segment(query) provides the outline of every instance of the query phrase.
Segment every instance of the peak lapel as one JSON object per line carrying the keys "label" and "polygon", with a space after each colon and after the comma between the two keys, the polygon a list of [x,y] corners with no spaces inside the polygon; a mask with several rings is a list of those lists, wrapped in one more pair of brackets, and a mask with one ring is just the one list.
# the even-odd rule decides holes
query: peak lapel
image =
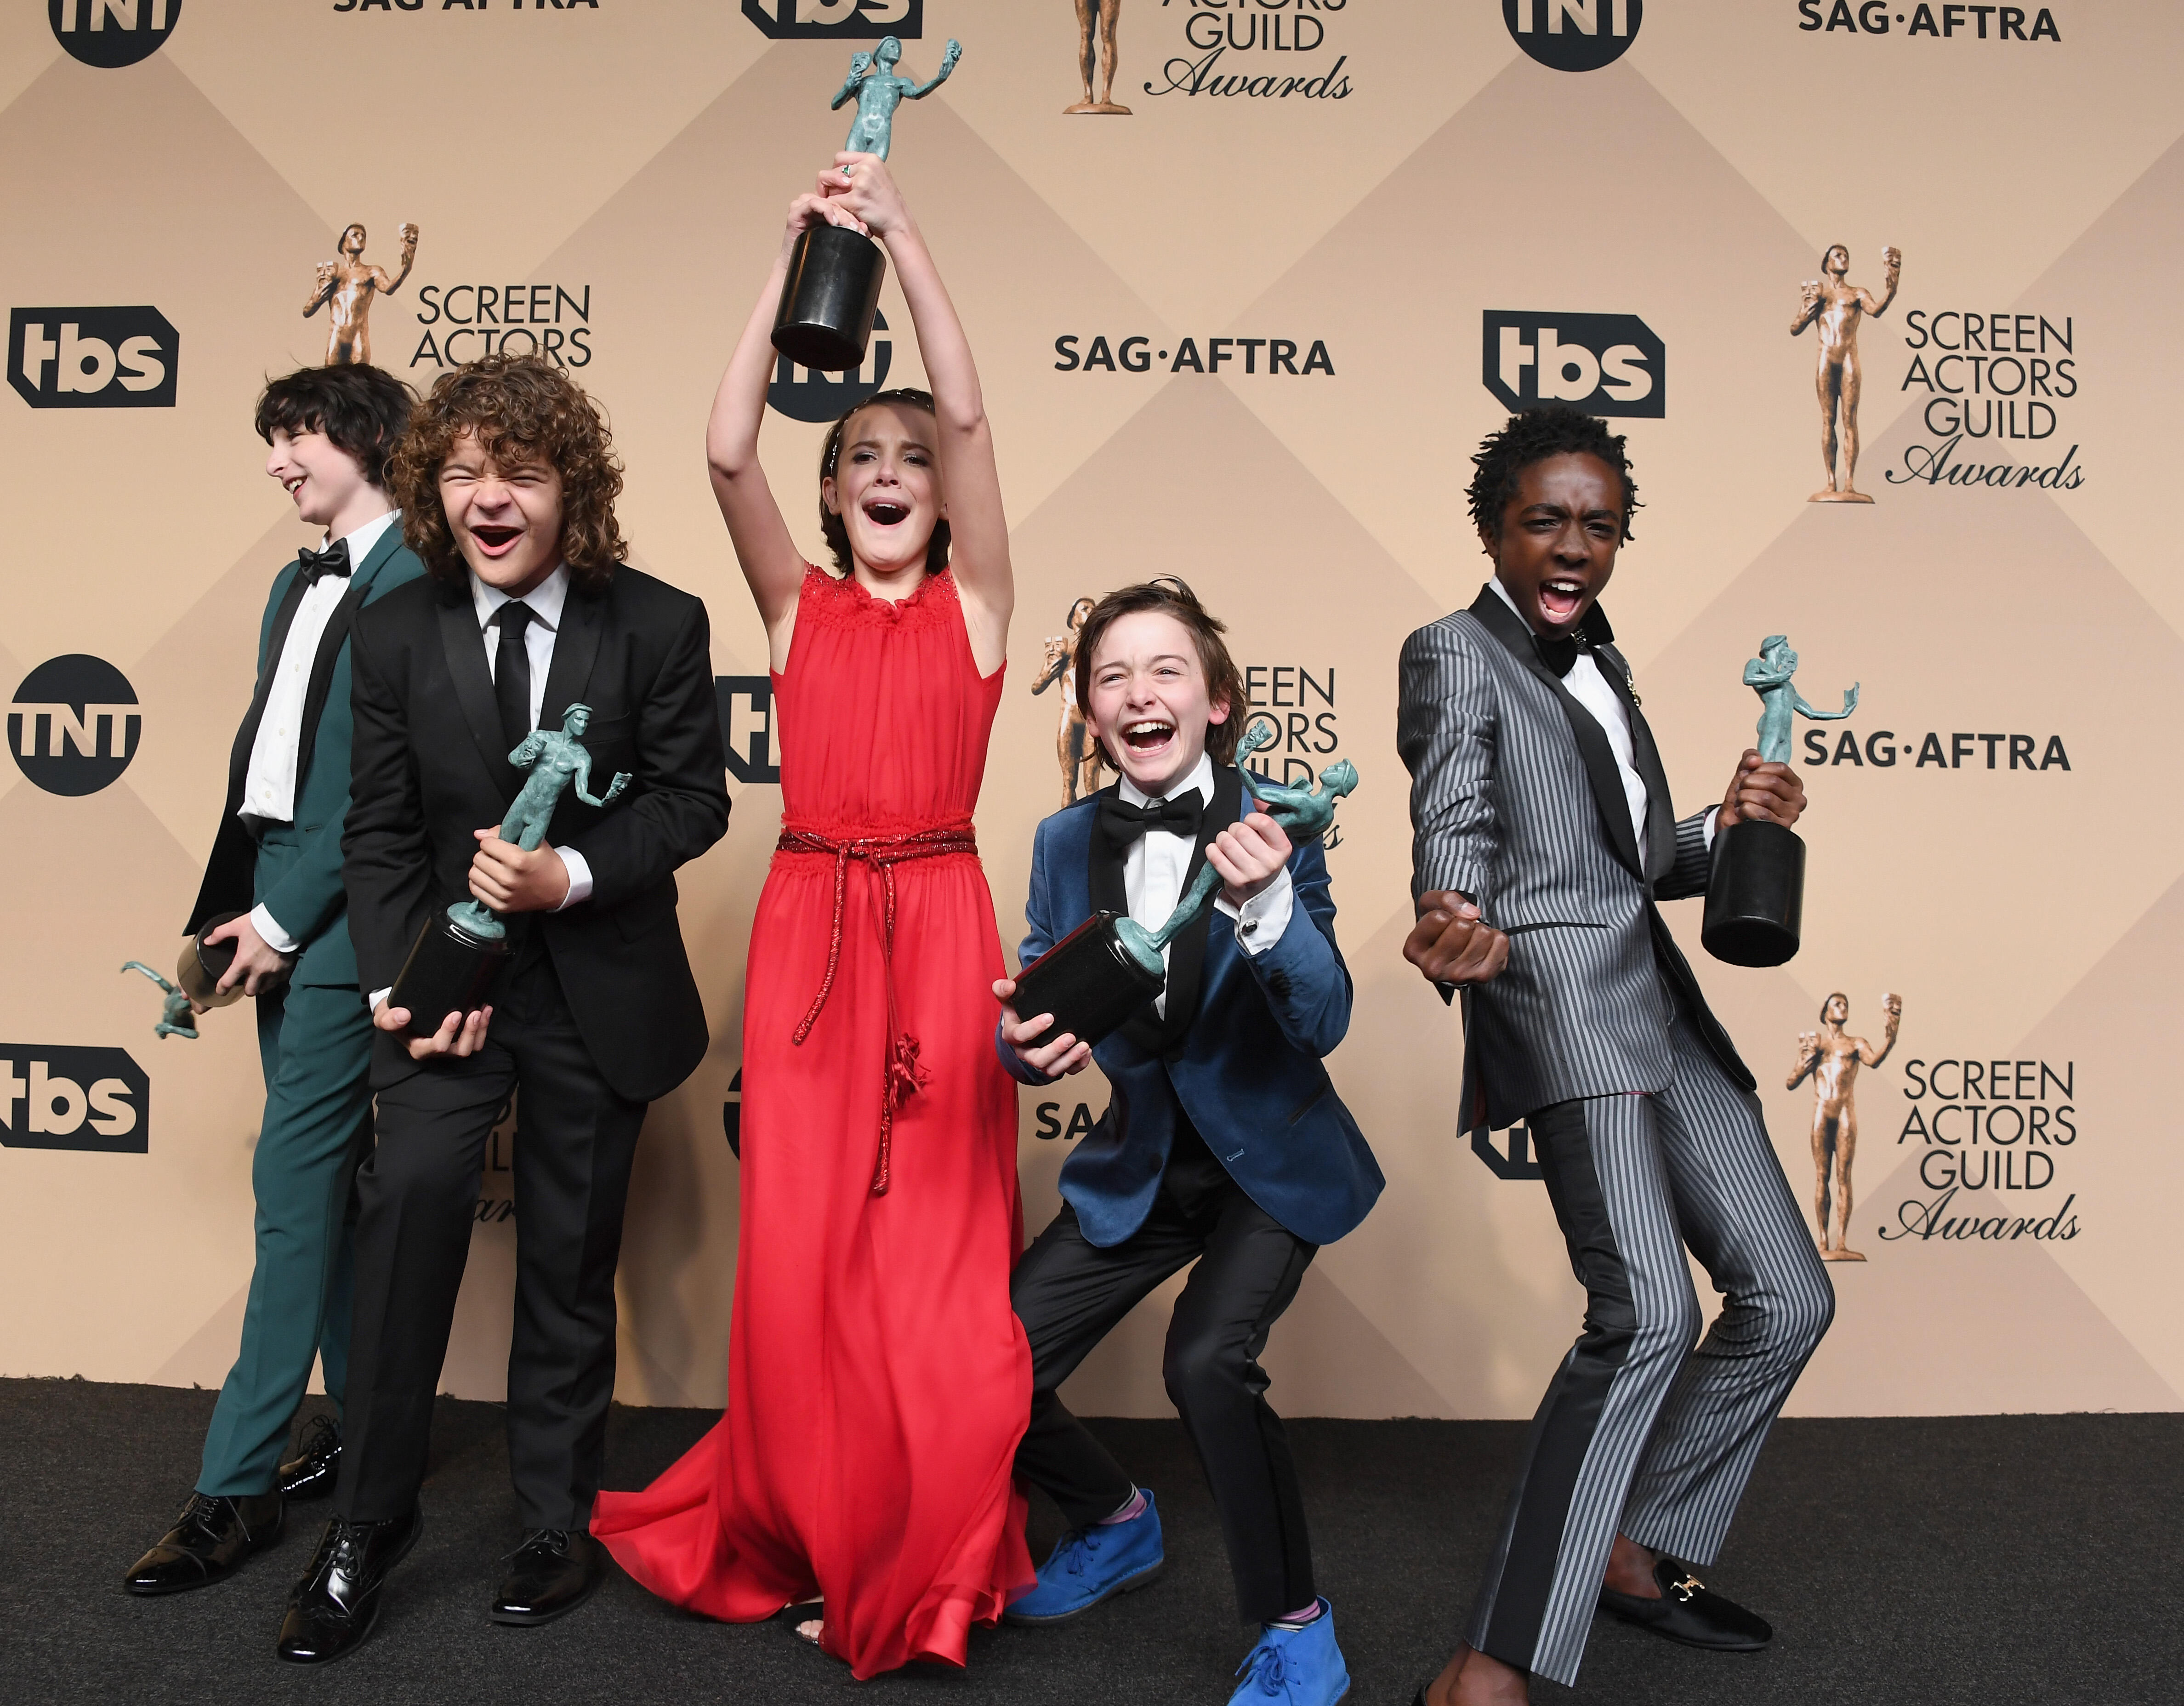
{"label": "peak lapel", "polygon": [[1601,726],[1540,659],[1531,633],[1490,585],[1483,589],[1468,610],[1516,660],[1549,689],[1562,709],[1580,752],[1604,831],[1617,857],[1641,882],[1646,881],[1614,755]]}
{"label": "peak lapel", "polygon": [[1629,721],[1634,750],[1634,765],[1647,791],[1646,881],[1658,884],[1675,864],[1675,823],[1668,783],[1656,744],[1635,695],[1630,666],[1619,652],[1608,646],[1596,646],[1596,664],[1623,704]]}
{"label": "peak lapel", "polygon": [[486,662],[483,638],[465,583],[443,588],[437,610],[441,642],[458,702],[472,739],[492,784],[505,802],[513,800],[521,781],[504,750],[492,676]]}

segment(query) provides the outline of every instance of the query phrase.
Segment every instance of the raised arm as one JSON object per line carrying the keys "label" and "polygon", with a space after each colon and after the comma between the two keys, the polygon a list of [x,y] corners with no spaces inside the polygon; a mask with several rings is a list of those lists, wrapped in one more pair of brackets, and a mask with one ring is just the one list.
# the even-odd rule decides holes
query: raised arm
{"label": "raised arm", "polygon": [[1900,278],[1901,255],[1899,251],[1892,247],[1884,248],[1884,290],[1877,299],[1870,291],[1862,288],[1858,293],[1865,311],[1876,317],[1883,314],[1892,301],[1897,289]]}
{"label": "raised arm", "polygon": [[860,52],[854,56],[845,81],[830,103],[830,110],[838,109],[855,95],[859,86],[871,69],[872,55],[867,52]]}
{"label": "raised arm", "polygon": [[1817,1032],[1799,1033],[1797,1054],[1792,1070],[1786,1080],[1786,1090],[1794,1090],[1807,1076],[1814,1072],[1820,1057],[1820,1051]]}
{"label": "raised arm", "polygon": [[794,245],[803,229],[824,222],[862,229],[854,215],[819,194],[806,193],[792,203],[782,248],[718,387],[707,431],[707,454],[711,482],[744,574],[768,633],[772,667],[785,668],[805,564],[767,483],[758,454],[758,436],[777,357],[770,340],[772,324]]}
{"label": "raised arm", "polygon": [[1884,1036],[1880,1047],[1875,1051],[1869,1041],[1860,1040],[1858,1051],[1859,1058],[1866,1067],[1878,1067],[1892,1051],[1897,1040],[1901,1018],[1902,1003],[1899,996],[1890,994],[1884,996],[1885,1023]]}
{"label": "raised arm", "polygon": [[405,223],[401,228],[401,270],[390,279],[383,267],[374,267],[375,281],[379,293],[383,295],[393,295],[413,269],[419,229],[414,224]]}
{"label": "raised arm", "polygon": [[595,799],[587,791],[590,776],[590,756],[580,749],[571,776],[572,789],[577,798],[586,805],[597,809],[603,809],[620,796],[632,778],[628,772],[616,772],[604,796]]}
{"label": "raised arm", "polygon": [[951,532],[951,563],[963,604],[974,659],[982,673],[989,675],[1004,663],[1014,594],[1009,540],[992,439],[975,364],[959,318],[914,220],[884,164],[872,154],[838,153],[836,170],[822,176],[831,209],[845,209],[885,243],[911,312],[935,407],[944,502]]}
{"label": "raised arm", "polygon": [[943,58],[935,75],[924,85],[907,89],[905,98],[914,100],[922,99],[946,81],[961,59],[961,43],[951,37],[947,42]]}
{"label": "raised arm", "polygon": [[1852,688],[1846,691],[1842,711],[1831,712],[1818,710],[1808,704],[1792,689],[1791,693],[1797,709],[1810,720],[1844,720],[1854,713],[1858,701],[1859,684],[1854,684]]}
{"label": "raised arm", "polygon": [[329,300],[336,287],[337,268],[334,263],[322,262],[318,265],[315,271],[314,289],[303,310],[303,317],[309,318],[323,304]]}
{"label": "raised arm", "polygon": [[1791,335],[1797,336],[1817,318],[1824,305],[1825,299],[1819,286],[1816,281],[1806,281],[1801,286],[1800,304],[1789,329]]}

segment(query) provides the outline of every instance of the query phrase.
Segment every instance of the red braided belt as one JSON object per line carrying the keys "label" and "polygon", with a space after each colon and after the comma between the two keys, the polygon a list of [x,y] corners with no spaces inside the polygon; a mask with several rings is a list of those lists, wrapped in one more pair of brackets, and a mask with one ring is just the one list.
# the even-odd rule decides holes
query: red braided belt
{"label": "red braided belt", "polygon": [[868,861],[879,873],[883,899],[879,923],[887,1004],[888,1056],[883,1082],[878,1161],[870,1193],[881,1196],[889,1190],[892,1124],[896,1108],[930,1076],[917,1062],[918,1040],[899,1029],[898,1007],[891,965],[897,900],[894,867],[903,862],[951,855],[978,854],[973,829],[968,821],[897,836],[837,839],[816,833],[783,828],[776,851],[830,855],[834,860],[833,904],[827,967],[821,987],[792,1038],[796,1046],[804,1044],[828,1000],[837,974],[843,941],[848,866],[854,858]]}

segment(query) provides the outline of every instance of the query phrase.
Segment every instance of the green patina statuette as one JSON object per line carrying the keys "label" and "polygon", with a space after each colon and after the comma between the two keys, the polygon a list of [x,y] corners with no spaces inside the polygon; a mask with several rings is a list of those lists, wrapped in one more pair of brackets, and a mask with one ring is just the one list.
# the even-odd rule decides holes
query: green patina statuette
{"label": "green patina statuette", "polygon": [[[1317,790],[1251,778],[1248,789],[1262,811],[1279,823],[1294,845],[1301,845],[1322,836],[1331,825],[1337,800],[1354,790],[1359,778],[1353,764],[1344,759],[1322,771]],[[1116,919],[1115,929],[1124,948],[1145,970],[1156,976],[1165,975],[1162,953],[1167,944],[1200,918],[1223,883],[1220,873],[1209,862],[1202,867],[1167,922],[1152,932],[1127,917]],[[1269,722],[1254,722],[1240,740],[1235,758],[1240,767],[1248,755],[1276,739],[1279,733]]]}
{"label": "green patina statuette", "polygon": [[1787,763],[1791,758],[1794,716],[1800,713],[1813,720],[1844,720],[1853,713],[1860,689],[1856,683],[1846,692],[1841,711],[1823,711],[1807,703],[1791,684],[1799,660],[1784,635],[1776,634],[1763,639],[1758,657],[1747,661],[1741,681],[1758,693],[1763,706],[1758,726],[1758,747],[1763,762]]}
{"label": "green patina statuette", "polygon": [[199,1034],[193,1023],[194,1009],[189,996],[167,978],[142,962],[125,962],[119,970],[136,970],[159,986],[164,995],[161,1019],[155,1026],[155,1035],[163,1040],[170,1034],[187,1040],[198,1040]]}
{"label": "green patina statuette", "polygon": [[[529,773],[499,828],[499,837],[526,851],[535,850],[543,839],[561,794],[572,784],[577,797],[586,805],[602,809],[616,800],[632,779],[628,773],[616,773],[604,795],[594,799],[587,790],[592,761],[580,739],[588,728],[590,709],[583,704],[571,704],[566,711],[560,732],[535,729],[508,755],[510,764]],[[495,915],[475,899],[449,906],[447,917],[472,935],[489,940],[503,939],[506,928]]]}
{"label": "green patina statuette", "polygon": [[901,100],[921,100],[947,80],[961,58],[960,42],[949,39],[937,75],[923,86],[894,74],[903,51],[901,41],[892,36],[883,38],[872,53],[859,52],[854,56],[846,80],[830,105],[835,110],[854,98],[858,109],[844,144],[844,152],[872,153],[884,160],[889,153],[893,117]]}

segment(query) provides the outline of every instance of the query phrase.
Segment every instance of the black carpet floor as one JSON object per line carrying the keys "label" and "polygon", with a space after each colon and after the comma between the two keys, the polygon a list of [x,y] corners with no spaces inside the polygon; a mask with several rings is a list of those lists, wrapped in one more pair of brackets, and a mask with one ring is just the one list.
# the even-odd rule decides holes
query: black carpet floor
{"label": "black carpet floor", "polygon": [[[1729,1706],[2050,1702],[2089,1706],[2184,1701],[2184,1634],[2170,1604],[2184,1525],[2184,1415],[1786,1421],[1769,1445],[1712,1583],[1776,1623],[1773,1649],[1751,1658],[1696,1653],[1601,1618],[1575,1693],[1538,1684],[1534,1698]],[[281,1544],[220,1586],[158,1601],[128,1598],[118,1581],[187,1496],[214,1393],[76,1381],[0,1380],[0,1701],[499,1703],[749,1702],[774,1706],[840,1699],[860,1685],[779,1625],[718,1626],[666,1608],[617,1573],[580,1613],[539,1630],[501,1629],[485,1618],[500,1558],[517,1539],[499,1407],[442,1400],[421,1543],[390,1583],[378,1631],[359,1653],[323,1671],[281,1666],[270,1651],[283,1598],[314,1544],[325,1507],[295,1505]],[[1318,1570],[1354,1679],[1351,1706],[1400,1706],[1446,1656],[1491,1540],[1522,1436],[1517,1424],[1304,1420],[1290,1424],[1310,1505]],[[1221,1706],[1247,1640],[1237,1624],[1217,1522],[1188,1445],[1173,1421],[1112,1421],[1095,1425],[1162,1501],[1169,1568],[1159,1582],[1059,1628],[978,1631],[967,1673],[922,1665],[864,1685],[867,1699],[917,1706],[984,1706],[984,1703]],[[610,1427],[610,1480],[641,1486],[704,1431],[710,1413],[616,1409]],[[1041,1557],[1060,1525],[1035,1505],[1032,1540]]]}

